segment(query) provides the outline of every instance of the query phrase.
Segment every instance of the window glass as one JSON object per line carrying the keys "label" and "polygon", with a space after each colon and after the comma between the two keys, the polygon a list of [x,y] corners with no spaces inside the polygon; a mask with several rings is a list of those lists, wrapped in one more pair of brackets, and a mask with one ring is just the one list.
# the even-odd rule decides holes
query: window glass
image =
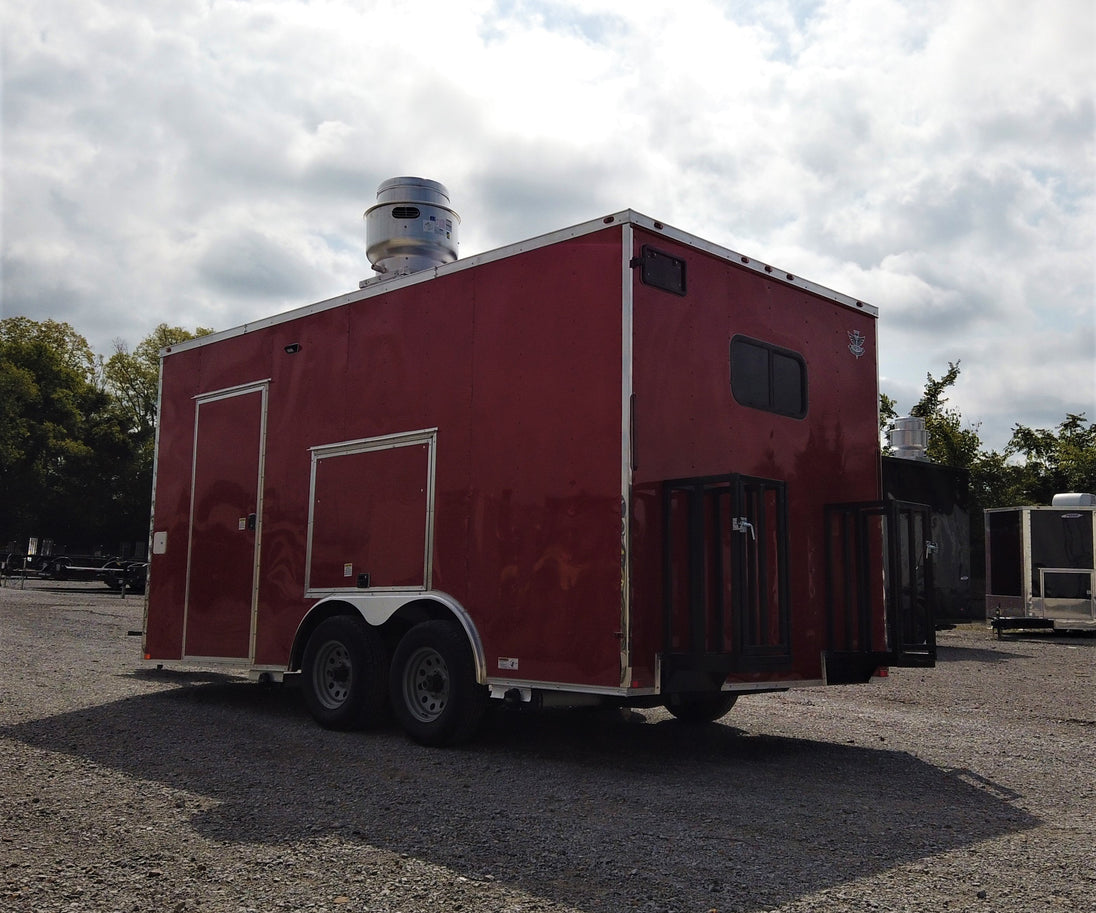
{"label": "window glass", "polygon": [[774,350],[771,354],[772,380],[772,409],[780,414],[799,416],[805,412],[805,403],[804,374],[802,362],[796,358]]}
{"label": "window glass", "polygon": [[733,398],[743,405],[801,419],[807,412],[807,385],[805,364],[800,354],[756,340],[736,335],[731,342],[731,383]]}
{"label": "window glass", "polygon": [[736,340],[732,345],[732,388],[735,399],[743,405],[764,409],[768,407],[769,400],[768,367],[768,352],[764,347],[742,340]]}

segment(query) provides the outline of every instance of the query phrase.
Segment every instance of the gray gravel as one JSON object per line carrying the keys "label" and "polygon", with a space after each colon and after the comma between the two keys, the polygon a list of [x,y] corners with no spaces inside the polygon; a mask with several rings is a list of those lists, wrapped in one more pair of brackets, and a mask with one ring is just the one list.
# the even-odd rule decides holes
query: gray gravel
{"label": "gray gravel", "polygon": [[1079,637],[1026,637],[997,641],[979,624],[940,633],[940,662],[935,670],[897,670],[870,685],[747,697],[719,724],[690,730],[657,711],[629,715],[602,711],[493,714],[480,740],[459,750],[422,749],[396,732],[335,734],[313,725],[296,691],[205,670],[183,673],[143,669],[138,659],[141,599],[121,599],[98,584],[27,583],[27,588],[0,587],[0,909],[15,911],[454,911],[506,913],[541,911],[980,911],[1096,911],[1096,640]]}

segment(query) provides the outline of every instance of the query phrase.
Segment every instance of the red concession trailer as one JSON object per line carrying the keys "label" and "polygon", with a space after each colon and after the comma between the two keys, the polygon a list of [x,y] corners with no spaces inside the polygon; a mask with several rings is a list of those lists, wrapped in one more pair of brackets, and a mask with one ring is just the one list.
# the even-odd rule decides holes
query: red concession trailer
{"label": "red concession trailer", "polygon": [[385,718],[390,707],[410,736],[427,745],[469,738],[490,698],[525,704],[663,706],[683,720],[715,720],[743,693],[867,681],[880,667],[934,664],[928,508],[881,499],[875,308],[628,210],[478,256],[455,260],[455,216],[442,185],[416,178],[386,181],[365,220],[388,239],[369,246],[378,276],[345,295],[163,350],[143,657],[152,663],[229,663],[273,679],[297,672],[311,713],[326,727],[358,728]]}

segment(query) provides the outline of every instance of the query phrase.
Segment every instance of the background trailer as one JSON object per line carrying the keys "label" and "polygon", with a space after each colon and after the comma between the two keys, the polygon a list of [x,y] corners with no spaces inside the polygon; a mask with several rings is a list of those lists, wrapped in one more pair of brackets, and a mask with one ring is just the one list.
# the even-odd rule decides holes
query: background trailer
{"label": "background trailer", "polygon": [[1051,506],[990,509],[985,512],[986,546],[986,618],[998,630],[1042,627],[1063,630],[1096,630],[1096,495],[1068,493],[1054,496]]}
{"label": "background trailer", "polygon": [[684,719],[722,716],[741,692],[867,680],[880,665],[932,665],[934,652],[925,508],[881,500],[875,308],[627,211],[475,257],[455,261],[457,220],[441,184],[407,178],[385,182],[366,217],[370,259],[380,274],[353,293],[169,348],[163,356],[144,657],[155,662],[231,662],[274,677],[299,670],[309,708],[324,726],[353,727],[381,719],[389,702],[406,731],[423,742],[445,743],[471,735],[488,696],[519,702],[664,704]]}

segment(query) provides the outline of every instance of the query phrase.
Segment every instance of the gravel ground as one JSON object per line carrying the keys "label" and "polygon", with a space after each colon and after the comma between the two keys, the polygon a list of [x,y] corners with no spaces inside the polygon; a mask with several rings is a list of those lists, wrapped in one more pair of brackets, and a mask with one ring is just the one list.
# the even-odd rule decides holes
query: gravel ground
{"label": "gravel ground", "polygon": [[0,590],[0,909],[15,911],[346,911],[508,913],[543,911],[981,911],[1096,911],[1096,640],[1084,637],[1017,637],[998,641],[980,624],[940,633],[940,660],[935,670],[898,670],[871,685],[745,697],[721,723],[691,730],[660,712],[497,712],[477,742],[456,750],[422,749],[395,732],[329,733],[312,724],[295,689],[202,670],[184,673],[144,669],[138,661],[142,599],[122,599],[99,584],[30,583]]}

